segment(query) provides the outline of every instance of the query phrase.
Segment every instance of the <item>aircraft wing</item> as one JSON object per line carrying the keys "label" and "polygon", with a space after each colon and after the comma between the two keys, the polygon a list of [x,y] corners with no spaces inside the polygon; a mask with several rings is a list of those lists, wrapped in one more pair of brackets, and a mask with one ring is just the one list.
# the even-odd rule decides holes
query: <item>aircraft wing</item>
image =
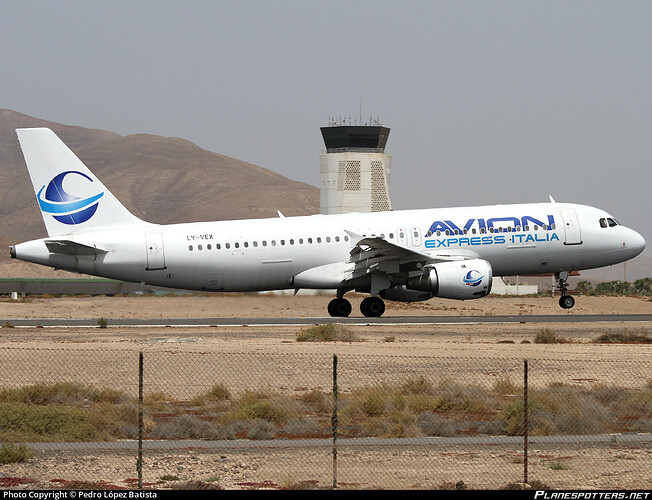
{"label": "aircraft wing", "polygon": [[388,241],[381,237],[365,237],[350,231],[345,231],[351,236],[354,246],[350,253],[349,264],[355,264],[347,279],[354,279],[374,271],[378,271],[387,275],[396,275],[407,274],[412,271],[418,271],[430,265],[440,262],[459,260],[474,259],[480,256],[473,251],[460,249],[446,252],[426,252],[405,247]]}
{"label": "aircraft wing", "polygon": [[[341,288],[349,282],[354,282],[359,278],[371,275],[371,289],[373,294],[390,287],[390,278],[407,278],[416,273],[422,273],[424,269],[439,262],[457,260],[474,259],[480,257],[475,252],[468,250],[455,250],[444,253],[440,252],[431,253],[413,249],[392,243],[381,237],[367,237],[359,235],[351,231],[345,231],[352,239],[353,247],[350,253],[350,258],[346,261],[335,262],[305,270],[293,277],[291,281],[295,288]],[[355,287],[355,282],[350,284]]]}

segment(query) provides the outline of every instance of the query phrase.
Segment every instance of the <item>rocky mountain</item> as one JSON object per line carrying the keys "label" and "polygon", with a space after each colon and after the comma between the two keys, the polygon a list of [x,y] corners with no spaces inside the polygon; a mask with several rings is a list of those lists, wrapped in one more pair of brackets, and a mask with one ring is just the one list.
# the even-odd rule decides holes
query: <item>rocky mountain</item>
{"label": "rocky mountain", "polygon": [[153,223],[166,223],[270,217],[277,217],[277,209],[287,216],[319,213],[319,191],[316,187],[291,180],[271,171],[230,157],[207,151],[184,139],[142,134],[122,136],[112,132],[65,125],[35,118],[3,108],[0,112],[0,244],[8,244],[45,236],[45,230],[16,135],[15,129],[25,127],[49,127],[59,136],[123,203],[136,216]]}

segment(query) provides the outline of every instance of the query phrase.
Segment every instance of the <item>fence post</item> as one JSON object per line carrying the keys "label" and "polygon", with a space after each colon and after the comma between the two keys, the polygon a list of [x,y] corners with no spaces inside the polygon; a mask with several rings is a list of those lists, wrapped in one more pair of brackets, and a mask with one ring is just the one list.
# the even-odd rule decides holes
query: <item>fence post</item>
{"label": "fence post", "polygon": [[528,446],[529,424],[528,392],[528,362],[526,358],[524,361],[524,434],[524,476],[523,480],[524,484],[528,484]]}
{"label": "fence post", "polygon": [[337,490],[337,445],[338,423],[337,406],[338,408],[338,394],[337,371],[337,365],[338,359],[336,353],[333,356],[333,410],[331,422],[332,422],[332,450],[333,460],[332,483],[332,488]]}
{"label": "fence post", "polygon": [[138,425],[138,455],[137,462],[138,484],[139,489],[143,488],[142,474],[143,456],[143,364],[143,354],[141,351],[139,354],[139,402]]}

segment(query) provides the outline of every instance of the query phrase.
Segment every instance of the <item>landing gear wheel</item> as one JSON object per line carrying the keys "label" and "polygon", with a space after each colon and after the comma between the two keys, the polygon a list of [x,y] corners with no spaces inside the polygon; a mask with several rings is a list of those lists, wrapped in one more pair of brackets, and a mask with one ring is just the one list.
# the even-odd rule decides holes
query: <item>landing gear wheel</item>
{"label": "landing gear wheel", "polygon": [[564,309],[568,309],[572,308],[575,304],[575,299],[568,294],[568,286],[567,282],[568,274],[567,272],[560,272],[555,275],[557,281],[557,285],[561,293],[561,297],[559,301],[559,305]]}
{"label": "landing gear wheel", "polygon": [[380,317],[385,311],[385,305],[382,299],[378,297],[367,297],[361,302],[360,309],[362,314],[366,317]]}
{"label": "landing gear wheel", "polygon": [[568,309],[572,308],[575,304],[575,300],[572,296],[568,295],[564,295],[560,298],[559,303],[560,307],[565,308],[563,309]]}
{"label": "landing gear wheel", "polygon": [[352,311],[352,307],[350,303],[347,299],[337,298],[330,301],[328,305],[328,311],[331,317],[348,317]]}

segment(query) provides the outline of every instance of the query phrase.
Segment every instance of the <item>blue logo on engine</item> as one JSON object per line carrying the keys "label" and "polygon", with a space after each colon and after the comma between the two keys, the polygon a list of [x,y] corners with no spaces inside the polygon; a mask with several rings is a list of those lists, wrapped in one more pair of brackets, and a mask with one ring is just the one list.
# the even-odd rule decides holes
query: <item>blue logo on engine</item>
{"label": "blue logo on engine", "polygon": [[65,191],[63,187],[63,182],[67,175],[73,174],[83,177],[92,183],[94,181],[84,173],[76,171],[67,171],[59,174],[53,178],[47,186],[44,185],[38,192],[37,197],[40,207],[42,211],[51,215],[59,222],[70,225],[79,224],[88,221],[95,213],[99,204],[99,199],[105,194],[103,192],[84,199],[70,194]]}
{"label": "blue logo on engine", "polygon": [[[477,274],[480,274],[480,272],[476,270],[470,270],[466,275],[463,280],[466,285],[471,286],[476,286],[480,285],[481,282],[484,277],[484,275],[477,277]],[[473,273],[477,273],[475,278]]]}

